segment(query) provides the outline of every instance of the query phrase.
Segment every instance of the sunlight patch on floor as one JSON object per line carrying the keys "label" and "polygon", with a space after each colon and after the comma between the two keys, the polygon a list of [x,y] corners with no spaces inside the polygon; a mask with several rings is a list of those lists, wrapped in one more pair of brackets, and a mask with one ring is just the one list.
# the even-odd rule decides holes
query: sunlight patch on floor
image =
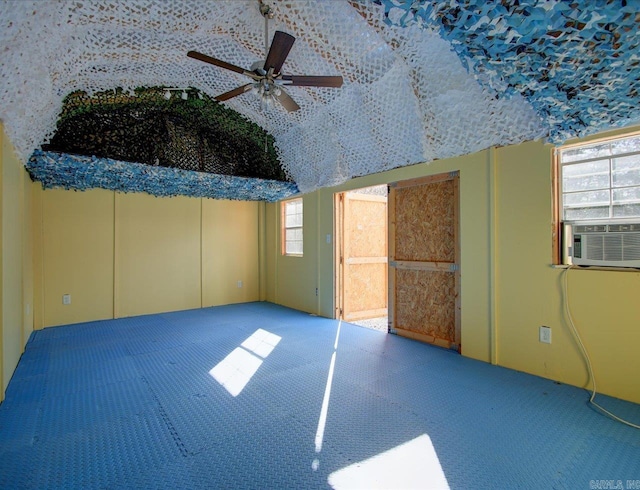
{"label": "sunlight patch on floor", "polygon": [[209,374],[229,392],[234,397],[238,396],[262,364],[264,359],[270,354],[281,339],[281,337],[262,329],[258,329],[237,348],[232,351],[229,355],[208,372]]}
{"label": "sunlight patch on floor", "polygon": [[241,344],[241,347],[253,352],[264,359],[269,355],[281,339],[281,337],[262,329],[259,329],[255,332]]}
{"label": "sunlight patch on floor", "polygon": [[335,490],[356,489],[449,489],[448,483],[444,474],[434,447],[429,436],[424,434],[412,440],[363,461],[354,464],[330,474],[327,481]]}
{"label": "sunlight patch on floor", "polygon": [[[327,381],[317,428],[315,439],[315,452],[320,454],[322,448],[327,417],[331,392],[338,345],[342,323],[342,319],[338,323],[334,345],[334,351],[331,358]],[[320,463],[318,457],[312,461],[312,467],[313,471],[317,471]]]}

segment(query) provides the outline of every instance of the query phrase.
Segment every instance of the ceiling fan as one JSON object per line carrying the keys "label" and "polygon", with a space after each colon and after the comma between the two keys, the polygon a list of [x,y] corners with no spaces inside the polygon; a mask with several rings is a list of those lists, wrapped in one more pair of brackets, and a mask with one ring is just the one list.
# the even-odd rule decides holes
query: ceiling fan
{"label": "ceiling fan", "polygon": [[295,37],[282,31],[276,31],[270,47],[268,47],[268,20],[273,17],[273,10],[261,0],[259,0],[261,13],[265,19],[265,47],[266,57],[264,63],[260,61],[253,64],[249,70],[240,67],[195,51],[188,51],[187,56],[246,76],[252,79],[253,81],[217,96],[214,100],[225,101],[249,91],[257,92],[265,105],[269,105],[273,100],[277,100],[287,111],[292,112],[301,108],[282,87],[289,86],[341,87],[344,79],[340,76],[322,76],[286,75],[281,73],[282,67],[295,41]]}

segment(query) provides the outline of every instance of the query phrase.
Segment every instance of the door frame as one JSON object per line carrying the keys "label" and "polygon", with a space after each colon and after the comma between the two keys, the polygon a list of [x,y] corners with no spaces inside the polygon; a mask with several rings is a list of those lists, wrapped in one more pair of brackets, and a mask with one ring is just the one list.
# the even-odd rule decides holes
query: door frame
{"label": "door frame", "polygon": [[344,208],[344,196],[345,192],[334,193],[334,284],[334,302],[335,308],[334,315],[335,319],[343,320],[343,289],[344,265],[343,250]]}

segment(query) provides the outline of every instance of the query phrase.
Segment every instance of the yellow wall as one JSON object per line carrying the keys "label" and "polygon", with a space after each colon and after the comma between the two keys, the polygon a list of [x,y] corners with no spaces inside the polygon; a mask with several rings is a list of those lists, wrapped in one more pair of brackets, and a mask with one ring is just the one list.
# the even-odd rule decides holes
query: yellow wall
{"label": "yellow wall", "polygon": [[[217,251],[213,253],[204,253],[202,259],[202,269],[203,279],[202,300],[203,306],[208,306],[253,301],[259,299],[260,277],[258,264],[259,258],[259,209],[263,206],[253,202],[241,202],[202,200],[202,247],[203,251]],[[239,280],[242,284],[239,288]]]}
{"label": "yellow wall", "polygon": [[[158,198],[144,194],[124,194],[98,189],[82,192],[59,190],[42,190],[38,184],[33,193],[33,208],[35,308],[33,312],[37,328],[73,323],[259,300],[258,203],[201,199],[181,197]],[[71,305],[63,305],[63,294],[71,294]],[[243,288],[237,288],[237,280],[243,280]]]}
{"label": "yellow wall", "polygon": [[32,204],[33,200],[32,196],[36,186],[31,180],[27,172],[23,171],[23,190],[22,239],[23,267],[22,273],[23,317],[23,341],[26,342],[34,329],[34,283],[33,238],[33,229],[32,224],[33,208]]}
{"label": "yellow wall", "polygon": [[31,237],[28,226],[23,225],[25,220],[29,221],[31,209],[25,203],[31,192],[32,185],[26,172],[16,157],[13,148],[4,134],[4,129],[0,123],[0,138],[2,142],[2,150],[0,158],[0,190],[1,194],[0,207],[0,239],[2,247],[2,254],[0,262],[0,401],[4,398],[5,390],[22,353],[32,329],[33,282],[24,274],[29,274],[31,267]]}
{"label": "yellow wall", "polygon": [[[320,297],[316,295],[316,288],[319,288],[318,267],[318,245],[319,241],[318,206],[318,192],[303,197],[303,256],[285,256],[281,254],[280,239],[280,230],[281,203],[272,203],[267,205],[267,255],[270,265],[267,272],[267,300],[286,306],[313,313],[318,313]],[[332,311],[327,311],[323,316],[332,316]]]}
{"label": "yellow wall", "polygon": [[[326,234],[333,234],[333,194],[337,192],[460,169],[462,355],[582,387],[587,387],[587,371],[566,319],[561,281],[563,270],[551,267],[552,192],[551,171],[552,146],[537,141],[483,151],[471,155],[413,166],[356,179],[336,188],[320,190],[304,196],[304,258],[284,257],[279,252],[279,203],[267,205],[267,300],[328,317],[335,316],[333,288],[334,274],[333,244],[326,244]],[[640,357],[634,349],[640,342],[640,308],[636,305],[640,287],[640,272],[614,272],[570,270],[569,277],[571,311],[592,359],[599,392],[640,403]],[[541,344],[538,339],[538,328],[543,325],[552,327],[552,344]]]}
{"label": "yellow wall", "polygon": [[[551,185],[551,147],[535,143],[497,149],[499,166],[497,190],[498,258],[496,262],[498,307],[498,361],[501,365],[578,386],[587,386],[588,377],[584,362],[573,337],[564,311],[563,270],[551,268],[551,238],[552,208]],[[569,270],[569,304],[577,328],[590,354],[599,393],[600,392],[640,403],[640,358],[637,354],[637,347],[640,343],[640,309],[637,304],[640,293],[640,272],[588,270]],[[543,324],[552,328],[552,344],[538,342],[538,330]]]}
{"label": "yellow wall", "polygon": [[[59,190],[42,190],[40,186],[35,192],[41,194],[37,200],[41,207],[42,251],[43,309],[43,326],[50,326],[113,318],[113,295],[114,231],[113,192],[98,189],[82,192]],[[71,305],[62,304],[65,293],[71,295]]]}
{"label": "yellow wall", "polygon": [[116,194],[116,317],[125,317],[151,313],[197,308],[201,306],[200,279],[200,250],[201,242],[200,225],[201,221],[200,200],[186,197],[159,198],[144,194]]}

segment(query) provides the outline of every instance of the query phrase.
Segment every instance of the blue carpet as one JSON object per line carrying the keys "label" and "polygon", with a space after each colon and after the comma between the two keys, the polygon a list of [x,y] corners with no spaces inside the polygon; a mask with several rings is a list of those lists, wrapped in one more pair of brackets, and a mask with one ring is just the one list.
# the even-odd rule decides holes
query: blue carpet
{"label": "blue carpet", "polygon": [[[417,486],[431,488],[430,467],[435,461],[450,488],[587,488],[607,484],[640,489],[640,432],[602,416],[587,405],[587,391],[461,357],[456,353],[337,321],[320,318],[267,303],[252,303],[43,329],[32,334],[0,408],[0,488],[329,488],[335,473],[346,468],[358,468],[371,457],[389,476],[407,469],[388,465],[386,455],[427,434],[437,458],[425,454]],[[209,372],[237,349],[260,365],[236,396]],[[260,328],[280,338],[269,354],[260,353],[245,342]],[[600,395],[599,401],[625,417],[640,423],[639,406]],[[235,366],[234,376],[243,376],[247,366]],[[320,423],[323,401],[327,408],[324,424]]]}

